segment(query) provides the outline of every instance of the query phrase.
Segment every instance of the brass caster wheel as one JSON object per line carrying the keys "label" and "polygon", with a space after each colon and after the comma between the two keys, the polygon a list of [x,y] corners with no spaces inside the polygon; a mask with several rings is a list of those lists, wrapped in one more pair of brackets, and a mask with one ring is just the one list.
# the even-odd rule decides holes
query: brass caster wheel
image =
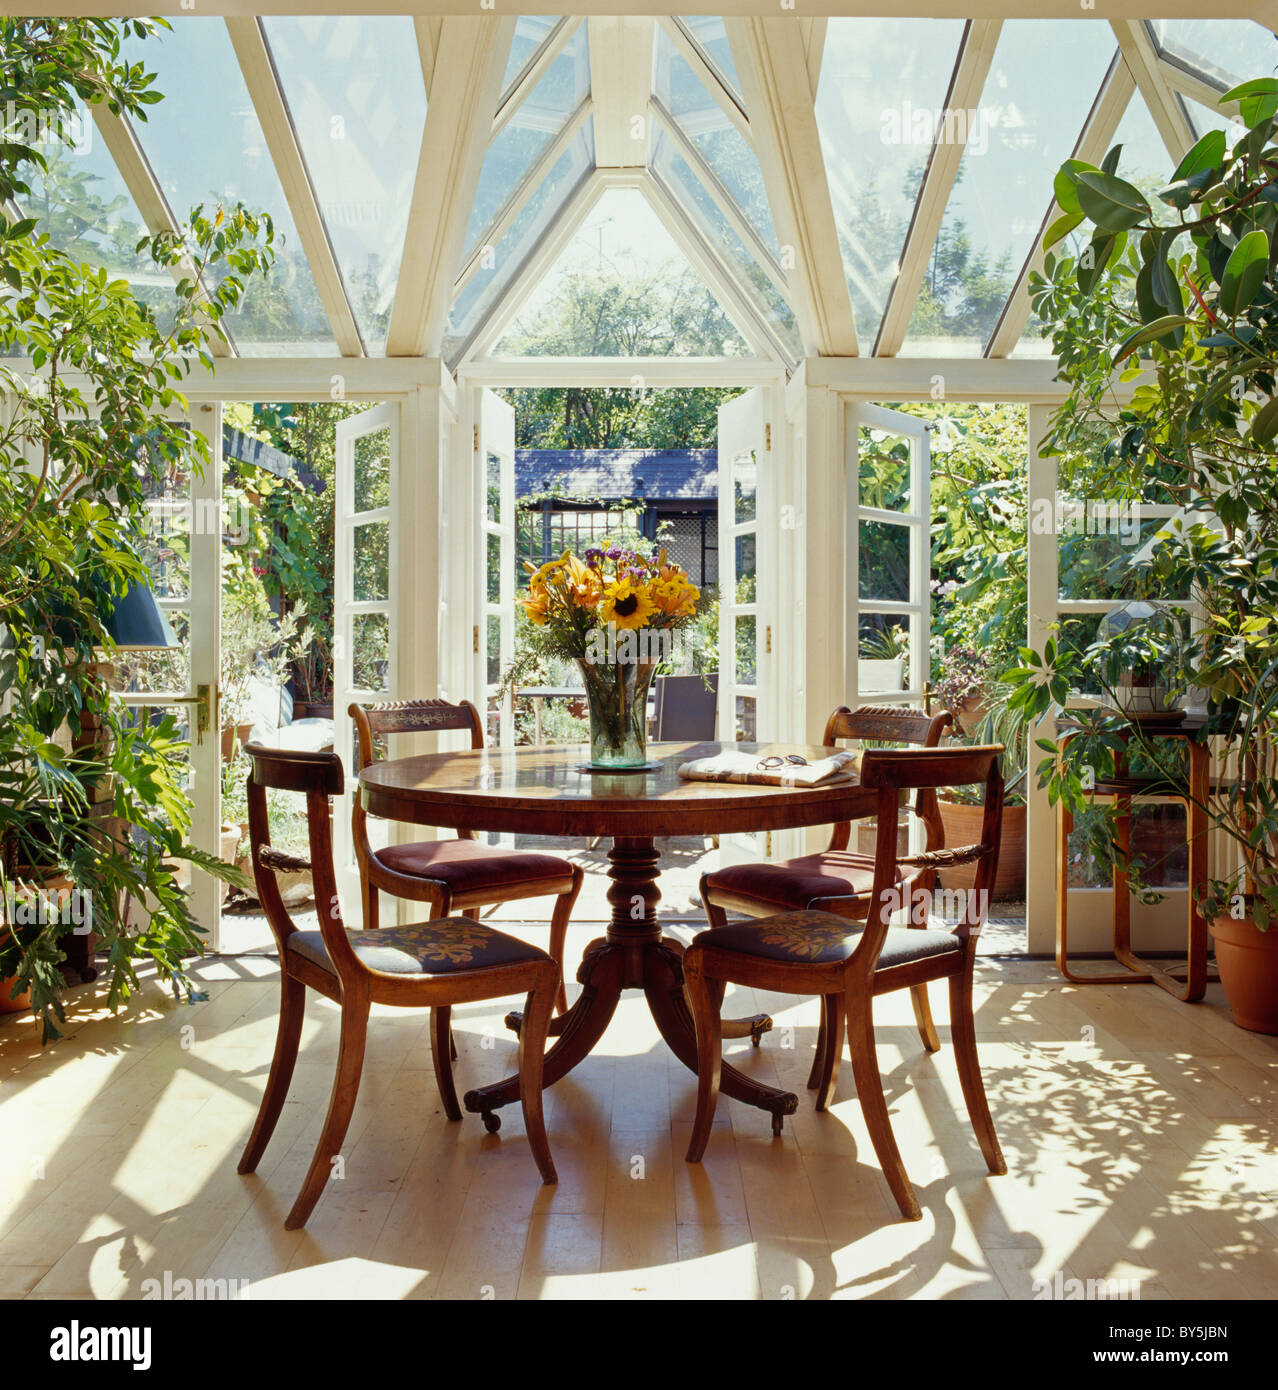
{"label": "brass caster wheel", "polygon": [[501,1126],[501,1119],[499,1114],[493,1111],[487,1111],[482,1114],[482,1120],[486,1131],[490,1134],[498,1132]]}

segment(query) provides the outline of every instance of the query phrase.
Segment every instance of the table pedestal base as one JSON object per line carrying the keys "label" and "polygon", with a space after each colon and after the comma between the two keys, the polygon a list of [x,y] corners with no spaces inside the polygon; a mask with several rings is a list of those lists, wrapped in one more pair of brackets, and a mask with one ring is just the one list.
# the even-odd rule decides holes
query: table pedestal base
{"label": "table pedestal base", "polygon": [[[608,1027],[623,989],[642,989],[659,1032],[679,1060],[695,1073],[697,1058],[695,1028],[684,992],[681,943],[662,935],[656,912],[660,896],[656,883],[659,861],[652,838],[617,838],[609,855],[611,884],[607,895],[613,913],[606,937],[594,940],[585,952],[577,977],[583,991],[571,1009],[555,1021],[558,1035],[544,1057],[543,1084],[549,1088],[587,1057]],[[758,1083],[725,1063],[720,1086],[722,1093],[771,1113],[774,1132],[780,1132],[783,1117],[797,1112],[797,1095]],[[490,1133],[500,1125],[495,1110],[519,1100],[519,1076],[467,1092],[463,1102],[468,1111],[481,1114]],[[757,1024],[771,1021],[760,1014]]]}

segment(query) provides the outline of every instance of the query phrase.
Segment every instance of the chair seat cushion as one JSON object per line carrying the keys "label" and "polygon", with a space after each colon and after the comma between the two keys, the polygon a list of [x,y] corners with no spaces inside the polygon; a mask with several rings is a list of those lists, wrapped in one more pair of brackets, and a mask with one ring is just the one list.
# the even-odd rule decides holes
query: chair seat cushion
{"label": "chair seat cushion", "polygon": [[[419,924],[371,930],[345,929],[357,957],[368,968],[389,974],[436,975],[551,959],[542,949],[464,917],[450,917]],[[294,932],[287,940],[287,950],[331,973],[335,973],[320,930]]]}
{"label": "chair seat cushion", "polygon": [[[759,958],[806,964],[827,964],[846,960],[860,943],[864,924],[829,913],[813,911],[789,913],[745,922],[735,922],[703,931],[694,938],[694,944],[736,951]],[[962,950],[962,942],[950,931],[895,927],[889,928],[876,968],[883,969]]]}
{"label": "chair seat cushion", "polygon": [[376,851],[378,864],[399,874],[443,882],[456,894],[505,889],[514,885],[569,878],[572,871],[567,861],[554,856],[495,847],[473,840],[456,838],[392,846]]}
{"label": "chair seat cushion", "polygon": [[[873,889],[874,861],[872,857],[844,851],[827,851],[784,861],[743,863],[718,870],[706,875],[705,886],[711,892],[718,890],[780,908],[805,908],[814,901],[829,897],[868,896]],[[899,883],[904,875],[898,864],[894,880]]]}

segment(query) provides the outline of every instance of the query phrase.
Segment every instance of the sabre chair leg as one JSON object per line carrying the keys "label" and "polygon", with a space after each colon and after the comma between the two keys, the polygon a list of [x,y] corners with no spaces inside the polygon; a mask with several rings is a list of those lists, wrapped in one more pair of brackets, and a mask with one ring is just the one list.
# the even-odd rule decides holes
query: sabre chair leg
{"label": "sabre chair leg", "polygon": [[566,935],[572,911],[581,888],[584,876],[581,867],[573,864],[573,887],[567,892],[557,896],[550,926],[549,953],[555,961],[559,971],[555,1002],[555,1012],[561,1015],[567,1012],[565,961]]}
{"label": "sabre chair leg", "polygon": [[810,1084],[815,1077],[813,1088],[817,1090],[816,1110],[823,1113],[833,1104],[843,1047],[844,1003],[842,994],[822,996],[822,1017],[818,1048],[819,1072],[814,1061],[813,1076],[809,1078]]}
{"label": "sabre chair leg", "polygon": [[709,1139],[718,1102],[722,1068],[722,1021],[720,1017],[725,989],[724,980],[707,979],[700,970],[700,954],[694,948],[684,955],[684,974],[687,994],[696,1029],[698,1087],[697,1108],[686,1159],[690,1163],[700,1162]]}
{"label": "sabre chair leg", "polygon": [[547,968],[543,980],[527,996],[519,1038],[519,1061],[520,1095],[526,1130],[531,1150],[544,1184],[557,1184],[557,1174],[550,1151],[545,1125],[543,1101],[543,1065],[549,1026],[553,1012],[560,973]]}
{"label": "sabre chair leg", "polygon": [[437,1086],[448,1120],[459,1122],[462,1116],[455,1088],[452,1062],[455,1056],[455,1045],[453,1041],[451,1026],[451,1008],[447,1006],[434,1006],[430,1012],[431,1051]]}
{"label": "sabre chair leg", "polygon": [[872,1011],[872,998],[867,990],[848,994],[846,1001],[848,1042],[857,1093],[871,1141],[889,1186],[903,1216],[907,1220],[921,1220],[921,1209],[906,1172],[894,1137],[877,1060]]}
{"label": "sabre chair leg", "polygon": [[931,1012],[927,984],[921,983],[910,988],[911,1001],[917,1026],[923,1046],[928,1053],[935,1053],[940,1050],[941,1044]]}
{"label": "sabre chair leg", "polygon": [[364,1057],[370,1004],[368,998],[348,995],[343,1002],[338,1063],[326,1119],[304,1184],[285,1222],[285,1229],[293,1230],[304,1226],[331,1175],[333,1159],[338,1156],[349,1125],[358,1093]]}
{"label": "sabre chair leg", "polygon": [[972,996],[971,962],[964,972],[949,978],[951,1022],[951,1031],[956,1062],[966,1106],[983,1155],[992,1174],[1000,1175],[1007,1173],[1007,1167],[989,1110],[977,1053]]}
{"label": "sabre chair leg", "polygon": [[282,991],[276,1043],[267,1082],[254,1126],[238,1166],[239,1174],[247,1174],[255,1171],[276,1126],[285,1101],[296,1063],[305,1008],[306,987],[301,981],[282,973]]}

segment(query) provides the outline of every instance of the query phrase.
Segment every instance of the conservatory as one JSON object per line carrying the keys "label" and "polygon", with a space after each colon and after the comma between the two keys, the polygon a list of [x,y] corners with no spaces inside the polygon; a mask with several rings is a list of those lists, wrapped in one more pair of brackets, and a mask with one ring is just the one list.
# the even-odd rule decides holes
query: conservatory
{"label": "conservatory", "polygon": [[[1248,1002],[1220,984],[1230,908],[1259,939],[1277,897],[1276,682],[1263,645],[1274,546],[1277,14],[1265,0],[762,5],[692,16],[640,4],[549,16],[423,4],[155,5],[166,21],[124,21],[83,0],[65,20],[11,17],[4,24],[6,268],[0,290],[5,488],[4,701],[17,718],[1,757],[14,798],[85,797],[78,829],[53,832],[46,882],[94,888],[96,929],[63,927],[67,969],[36,968],[28,839],[5,828],[0,1053],[19,1085],[0,1108],[16,1141],[0,1225],[0,1291],[10,1296],[151,1298],[165,1276],[262,1297],[1239,1298],[1273,1295],[1278,987]],[[556,610],[593,613],[614,638],[673,638],[638,664],[569,650]],[[94,686],[65,722],[40,715],[46,640]],[[77,531],[40,628],[21,583],[69,513]],[[169,917],[201,957],[146,935]],[[174,775],[163,794],[135,771],[153,757]],[[31,1154],[49,1158],[48,1197],[24,1177]],[[66,630],[96,603],[106,636]],[[118,939],[137,974],[119,1001]]]}

